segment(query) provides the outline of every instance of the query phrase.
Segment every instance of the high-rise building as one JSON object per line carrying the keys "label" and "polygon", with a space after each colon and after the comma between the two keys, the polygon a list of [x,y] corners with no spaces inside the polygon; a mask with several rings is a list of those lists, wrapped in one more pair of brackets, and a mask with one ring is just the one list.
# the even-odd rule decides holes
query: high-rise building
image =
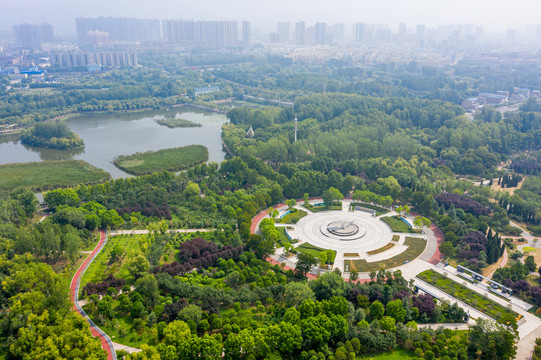
{"label": "high-rise building", "polygon": [[242,43],[244,48],[248,48],[250,47],[251,35],[251,26],[250,22],[247,21],[243,21],[242,26],[242,38],[243,36]]}
{"label": "high-rise building", "polygon": [[326,44],[327,42],[327,38],[326,23],[317,22],[315,26],[315,44]]}
{"label": "high-rise building", "polygon": [[416,38],[417,46],[422,47],[424,47],[425,30],[425,26],[424,24],[420,24],[416,26]]}
{"label": "high-rise building", "polygon": [[305,22],[301,21],[295,24],[295,41],[297,45],[305,45],[306,41],[306,27]]}
{"label": "high-rise building", "polygon": [[357,23],[355,29],[355,41],[359,43],[366,43],[367,41],[366,31],[367,31],[365,23]]}
{"label": "high-rise building", "polygon": [[288,22],[278,22],[277,27],[277,33],[279,34],[280,42],[284,42],[286,43],[290,41],[290,23]]}
{"label": "high-rise building", "polygon": [[269,42],[272,43],[279,43],[280,41],[280,34],[278,33],[270,33],[269,36]]}
{"label": "high-rise building", "polygon": [[89,31],[87,34],[87,44],[93,47],[105,47],[109,45],[109,33],[102,31],[96,30],[94,31]]}
{"label": "high-rise building", "polygon": [[158,20],[146,19],[105,17],[95,18],[85,18],[79,17],[75,19],[78,41],[80,45],[88,44],[88,39],[87,35],[89,31],[101,31],[109,33],[109,41],[135,42],[153,40],[157,40],[161,38],[160,25]]}
{"label": "high-rise building", "polygon": [[[180,19],[178,20],[163,20],[162,25],[164,33],[164,38],[168,41],[176,43],[183,43],[190,48],[229,48],[238,46],[238,27],[236,21],[197,21]],[[243,30],[250,32],[249,23],[247,28],[245,28],[243,23]],[[250,38],[250,34],[247,34],[246,40]]]}
{"label": "high-rise building", "polygon": [[332,37],[332,41],[329,42],[335,42],[339,43],[344,41],[345,39],[345,23],[335,23],[331,28],[330,26],[329,32]]}
{"label": "high-rise building", "polygon": [[401,23],[399,24],[398,37],[398,42],[400,43],[404,43],[406,40],[406,34],[407,28],[406,23]]}
{"label": "high-rise building", "polygon": [[43,23],[45,24],[35,25],[27,24],[15,25],[13,28],[17,44],[22,47],[31,50],[40,48],[42,43],[47,42],[54,42],[54,34],[52,25]]}
{"label": "high-rise building", "polygon": [[53,66],[61,68],[84,67],[91,65],[127,67],[138,66],[138,61],[137,54],[128,52],[111,52],[108,51],[104,52],[74,53],[52,53],[50,59]]}

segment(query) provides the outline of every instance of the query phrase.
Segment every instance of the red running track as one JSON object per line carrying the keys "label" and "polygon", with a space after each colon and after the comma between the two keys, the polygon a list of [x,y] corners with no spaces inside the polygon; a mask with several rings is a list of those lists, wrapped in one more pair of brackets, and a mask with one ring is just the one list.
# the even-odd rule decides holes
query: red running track
{"label": "red running track", "polygon": [[78,269],[72,279],[70,286],[70,300],[73,305],[71,310],[79,312],[79,314],[85,318],[90,325],[90,329],[93,336],[99,338],[102,344],[102,348],[107,352],[107,360],[116,360],[117,358],[112,342],[108,335],[99,328],[88,316],[78,303],[78,296],[81,279],[85,271],[105,245],[107,238],[106,232],[104,230],[100,230],[100,240],[94,249],[84,261]]}

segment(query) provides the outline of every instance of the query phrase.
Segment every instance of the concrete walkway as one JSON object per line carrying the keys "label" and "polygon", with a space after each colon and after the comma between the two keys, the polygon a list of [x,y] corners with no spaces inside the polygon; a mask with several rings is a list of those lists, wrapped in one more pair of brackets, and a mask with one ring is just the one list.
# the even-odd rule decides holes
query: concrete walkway
{"label": "concrete walkway", "polygon": [[142,350],[137,348],[136,348],[121,344],[114,342],[113,343],[113,344],[115,351],[123,350],[126,351],[131,354],[132,353],[139,352]]}

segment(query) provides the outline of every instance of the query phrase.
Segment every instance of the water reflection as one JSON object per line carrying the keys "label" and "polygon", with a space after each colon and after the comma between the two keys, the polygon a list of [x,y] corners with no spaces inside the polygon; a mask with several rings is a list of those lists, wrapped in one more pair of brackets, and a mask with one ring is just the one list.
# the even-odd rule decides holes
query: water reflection
{"label": "water reflection", "polygon": [[[183,107],[168,110],[154,110],[139,112],[124,112],[108,114],[92,114],[77,116],[66,121],[69,127],[85,141],[85,149],[67,150],[61,150],[38,148],[21,144],[17,136],[6,135],[0,136],[0,164],[50,160],[82,159],[97,167],[101,168],[110,173],[113,178],[129,176],[112,164],[113,159],[120,155],[129,155],[137,152],[152,151],[194,144],[201,144],[209,148],[209,160],[219,162],[224,159],[221,143],[221,126],[226,120],[225,115],[205,112],[197,109]],[[157,124],[154,120],[165,117],[178,117],[201,124],[201,127],[187,128],[170,128]]]}

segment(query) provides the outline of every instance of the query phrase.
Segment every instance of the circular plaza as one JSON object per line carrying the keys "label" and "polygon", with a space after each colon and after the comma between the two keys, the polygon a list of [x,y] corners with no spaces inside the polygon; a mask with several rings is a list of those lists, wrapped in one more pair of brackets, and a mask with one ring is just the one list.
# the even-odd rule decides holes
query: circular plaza
{"label": "circular plaza", "polygon": [[[429,260],[437,249],[437,245],[432,236],[427,237],[423,231],[413,225],[412,216],[405,218],[390,209],[379,208],[380,215],[376,217],[376,211],[356,205],[351,207],[351,201],[343,201],[341,210],[326,210],[318,207],[322,204],[316,200],[307,207],[299,202],[294,207],[302,213],[297,222],[279,221],[274,226],[282,227],[286,236],[290,240],[295,251],[278,248],[272,258],[273,260],[294,268],[298,259],[296,255],[301,252],[308,252],[317,257],[318,252],[331,249],[335,254],[334,262],[321,267],[314,271],[338,269],[346,273],[354,270],[365,274],[382,269],[393,269],[408,264],[419,257],[425,260]],[[280,220],[293,213],[283,205],[277,208],[280,214]],[[254,218],[253,231],[257,231],[257,225],[266,214],[265,212]]]}
{"label": "circular plaza", "polygon": [[364,255],[370,251],[378,249],[392,241],[392,231],[386,224],[377,218],[373,217],[368,213],[360,211],[351,212],[337,211],[320,211],[322,212],[312,213],[300,219],[298,223],[293,226],[290,236],[297,239],[301,242],[306,242],[321,248],[344,252],[356,252],[360,256]]}

